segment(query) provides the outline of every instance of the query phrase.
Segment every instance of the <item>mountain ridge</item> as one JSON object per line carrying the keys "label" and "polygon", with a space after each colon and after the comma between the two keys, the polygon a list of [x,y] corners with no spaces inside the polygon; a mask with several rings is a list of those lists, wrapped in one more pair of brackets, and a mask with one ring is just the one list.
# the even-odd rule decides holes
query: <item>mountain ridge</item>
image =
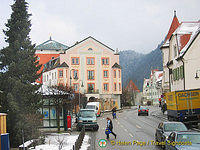
{"label": "mountain ridge", "polygon": [[136,85],[141,92],[143,87],[143,82],[144,78],[149,78],[151,70],[154,69],[162,70],[162,51],[160,50],[160,46],[161,46],[163,42],[160,42],[162,43],[158,45],[157,48],[147,54],[139,53],[133,50],[128,50],[120,51],[119,54],[120,54],[119,58],[120,64],[122,67],[122,86],[124,87],[128,85],[129,80],[132,80]]}

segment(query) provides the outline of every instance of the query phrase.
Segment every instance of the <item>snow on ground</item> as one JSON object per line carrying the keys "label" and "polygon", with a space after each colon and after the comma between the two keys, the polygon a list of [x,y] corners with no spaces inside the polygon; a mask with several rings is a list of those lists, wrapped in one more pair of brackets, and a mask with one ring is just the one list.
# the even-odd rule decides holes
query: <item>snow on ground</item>
{"label": "snow on ground", "polygon": [[[62,145],[62,150],[70,150],[72,149],[74,144],[75,144],[75,142],[78,137],[78,135],[71,135],[67,133],[60,134],[54,133],[52,134],[47,136],[45,140],[45,144],[43,145],[36,146],[35,150],[59,150],[59,145]],[[86,149],[90,146],[89,141],[89,136],[87,135],[85,135],[81,148],[83,150],[88,150]]]}
{"label": "snow on ground", "polygon": [[83,144],[82,142],[81,149],[79,150],[87,150],[90,145],[89,142],[89,136],[87,135],[86,134],[83,140]]}

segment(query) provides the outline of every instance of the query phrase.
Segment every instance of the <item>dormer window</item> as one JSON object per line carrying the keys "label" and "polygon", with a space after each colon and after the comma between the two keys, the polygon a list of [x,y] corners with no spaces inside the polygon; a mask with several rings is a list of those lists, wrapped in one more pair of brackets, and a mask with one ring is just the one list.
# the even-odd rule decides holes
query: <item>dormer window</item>
{"label": "dormer window", "polygon": [[94,50],[92,48],[88,48],[88,50]]}

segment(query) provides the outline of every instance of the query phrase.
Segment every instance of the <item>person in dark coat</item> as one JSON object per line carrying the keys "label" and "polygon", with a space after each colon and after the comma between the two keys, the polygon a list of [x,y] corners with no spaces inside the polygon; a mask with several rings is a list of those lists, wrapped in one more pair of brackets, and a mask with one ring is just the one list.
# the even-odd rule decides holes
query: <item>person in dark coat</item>
{"label": "person in dark coat", "polygon": [[115,106],[112,110],[112,115],[114,120],[116,117],[116,108]]}
{"label": "person in dark coat", "polygon": [[[108,116],[107,119],[107,127],[115,137],[115,140],[117,135],[111,130],[113,130],[113,126],[112,121]],[[107,139],[109,139],[109,134],[107,134]]]}

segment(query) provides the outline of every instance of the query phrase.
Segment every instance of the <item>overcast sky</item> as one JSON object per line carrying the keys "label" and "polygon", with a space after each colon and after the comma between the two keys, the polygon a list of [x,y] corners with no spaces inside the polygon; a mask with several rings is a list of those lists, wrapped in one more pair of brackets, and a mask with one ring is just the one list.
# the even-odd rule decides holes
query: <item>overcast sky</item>
{"label": "overcast sky", "polygon": [[[173,16],[173,11],[176,10],[179,21],[196,21],[200,19],[200,0],[26,0],[29,4],[29,11],[32,15],[31,19],[32,25],[32,29],[30,35],[33,43],[40,44],[49,39],[50,34],[53,39],[66,45],[70,46],[76,42],[82,40],[88,36],[92,36],[110,47],[114,49],[118,48],[120,50],[134,50],[143,53],[147,53],[156,48],[159,43],[163,40],[169,29]],[[7,23],[7,19],[10,18],[11,10],[10,4],[13,4],[13,0],[0,0],[0,48],[4,47],[7,45],[4,40],[5,35],[2,31],[5,27],[5,23]]]}

